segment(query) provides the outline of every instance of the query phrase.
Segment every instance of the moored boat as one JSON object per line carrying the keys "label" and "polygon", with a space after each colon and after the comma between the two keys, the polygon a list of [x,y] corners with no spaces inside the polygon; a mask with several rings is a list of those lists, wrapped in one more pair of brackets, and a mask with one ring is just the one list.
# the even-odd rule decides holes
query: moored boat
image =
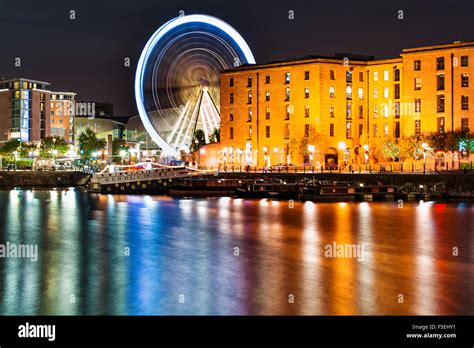
{"label": "moored boat", "polygon": [[278,179],[273,179],[265,180],[261,179],[253,182],[248,182],[242,185],[236,189],[236,194],[238,197],[261,198],[267,198],[290,199],[297,198],[298,192],[298,188],[297,184],[293,183],[288,183],[282,180]]}
{"label": "moored boat", "polygon": [[100,172],[93,175],[89,184],[89,191],[100,193],[165,193],[169,185],[176,179],[188,177],[192,175],[186,167],[178,166],[168,166],[151,163],[143,165],[120,166],[108,165]]}
{"label": "moored boat", "polygon": [[174,181],[173,184],[168,186],[168,193],[173,196],[234,196],[236,189],[242,185],[245,180],[239,179],[204,178],[187,178],[185,179],[179,179]]}

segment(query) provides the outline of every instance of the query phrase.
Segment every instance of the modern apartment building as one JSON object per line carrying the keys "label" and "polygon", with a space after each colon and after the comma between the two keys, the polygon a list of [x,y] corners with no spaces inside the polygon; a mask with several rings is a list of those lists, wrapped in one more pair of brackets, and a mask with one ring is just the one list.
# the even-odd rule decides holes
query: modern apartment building
{"label": "modern apartment building", "polygon": [[469,76],[474,74],[468,60],[474,60],[474,42],[452,44],[406,49],[397,58],[380,60],[365,56],[337,55],[333,57],[321,57],[311,56],[297,60],[257,65],[249,65],[221,72],[221,162],[265,166],[278,163],[313,164],[364,163],[367,159],[367,153],[378,147],[388,139],[396,141],[413,134],[467,128],[474,123],[474,114],[468,100],[472,100],[474,91],[469,85]]}
{"label": "modern apartment building", "polygon": [[0,80],[0,141],[6,141],[10,139],[20,139],[26,142],[32,142],[39,141],[49,135],[50,129],[49,125],[50,105],[50,96],[51,92],[48,89],[49,83],[41,81],[37,81],[28,79],[19,78],[10,80]]}
{"label": "modern apartment building", "polygon": [[0,141],[7,141],[11,139],[19,139],[25,142],[38,142],[50,135],[55,135],[63,137],[68,141],[73,141],[73,128],[75,112],[75,93],[69,92],[54,92],[49,90],[51,83],[22,78],[7,80],[0,80]]}

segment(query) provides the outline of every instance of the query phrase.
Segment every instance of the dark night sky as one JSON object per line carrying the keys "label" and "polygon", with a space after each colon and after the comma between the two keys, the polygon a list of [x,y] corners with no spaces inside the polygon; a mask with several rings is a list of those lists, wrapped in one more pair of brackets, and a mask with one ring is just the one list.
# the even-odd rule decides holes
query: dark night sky
{"label": "dark night sky", "polygon": [[[450,42],[456,39],[467,40],[474,39],[474,0],[411,0],[407,1],[367,0],[198,0],[104,1],[0,0],[0,78],[25,77],[51,82],[53,90],[77,91],[78,99],[114,102],[116,115],[128,116],[136,114],[133,90],[135,66],[144,45],[151,34],[166,21],[177,16],[179,10],[184,10],[187,14],[202,13],[219,17],[239,31],[251,48],[258,63],[304,56],[310,54],[332,54],[336,52],[348,52],[374,55],[379,58],[398,56],[402,48]],[[129,68],[123,67],[123,57],[130,57],[133,65]],[[22,57],[22,68],[14,67],[14,57]],[[71,21],[68,14],[71,9],[76,11],[77,20]],[[404,10],[405,20],[397,20],[398,9]],[[295,10],[295,20],[288,20],[288,10]]]}

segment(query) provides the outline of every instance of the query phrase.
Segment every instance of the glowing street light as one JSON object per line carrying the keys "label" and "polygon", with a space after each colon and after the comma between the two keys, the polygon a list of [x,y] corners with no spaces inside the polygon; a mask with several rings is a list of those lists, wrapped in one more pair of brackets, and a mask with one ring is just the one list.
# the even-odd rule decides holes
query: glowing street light
{"label": "glowing street light", "polygon": [[17,162],[18,151],[14,151],[13,153],[14,159],[14,171],[18,170],[17,169],[17,165],[16,160]]}
{"label": "glowing street light", "polygon": [[363,147],[364,151],[365,151],[364,156],[365,164],[367,167],[367,165],[369,158],[369,145],[367,144],[366,143]]}
{"label": "glowing street light", "polygon": [[310,164],[312,164],[313,158],[315,151],[315,146],[313,145],[308,145],[307,147],[308,151],[310,154],[309,156]]}
{"label": "glowing street light", "polygon": [[236,149],[236,150],[238,157],[238,163],[241,164],[242,162],[242,158],[243,150],[239,148]]}
{"label": "glowing street light", "polygon": [[426,173],[427,154],[427,151],[430,149],[427,143],[422,143],[421,146],[423,149],[424,165],[423,172]]}
{"label": "glowing street light", "polygon": [[343,158],[344,160],[344,164],[347,164],[347,146],[345,142],[342,141],[338,143],[338,148],[342,153]]}
{"label": "glowing street light", "polygon": [[344,151],[347,149],[347,146],[345,142],[342,141],[338,143],[338,146],[339,150]]}
{"label": "glowing street light", "polygon": [[270,160],[268,152],[268,146],[267,148],[266,146],[262,148],[264,155],[264,164],[263,171],[265,172],[267,171],[267,167],[270,167]]}

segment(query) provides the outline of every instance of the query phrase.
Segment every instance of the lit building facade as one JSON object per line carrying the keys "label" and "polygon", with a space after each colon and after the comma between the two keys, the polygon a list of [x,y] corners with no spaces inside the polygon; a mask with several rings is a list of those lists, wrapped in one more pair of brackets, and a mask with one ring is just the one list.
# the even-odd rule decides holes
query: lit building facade
{"label": "lit building facade", "polygon": [[442,131],[447,132],[460,129],[473,129],[474,121],[474,114],[472,102],[474,97],[474,89],[470,79],[474,74],[474,42],[456,42],[451,44],[406,49],[402,52],[404,71],[404,99],[405,103],[414,105],[413,119],[407,119],[404,131],[408,134],[418,133],[428,131]]}
{"label": "lit building facade", "polygon": [[64,138],[68,142],[72,142],[74,139],[74,129],[75,107],[75,99],[76,93],[68,92],[51,92],[50,113],[50,134],[54,136],[59,136]]}
{"label": "lit building facade", "polygon": [[474,120],[473,110],[468,106],[474,92],[469,85],[469,76],[474,74],[473,68],[474,42],[404,49],[401,56],[393,59],[378,60],[364,56],[307,57],[299,60],[241,67],[221,73],[221,163],[226,164],[269,166],[279,163],[287,163],[328,166],[344,163],[361,164],[368,162],[370,153],[388,139],[397,141],[409,135],[437,131],[452,131],[454,122],[454,129],[468,129]]}
{"label": "lit building facade", "polygon": [[49,135],[50,131],[49,116],[50,118],[50,96],[51,92],[47,90],[50,84],[46,82],[20,78],[16,79],[0,81],[0,141],[6,141],[12,139],[19,139],[26,142],[34,142],[39,141]]}
{"label": "lit building facade", "polygon": [[4,80],[0,81],[0,141],[7,141],[11,139],[18,139],[24,142],[38,142],[48,136],[60,136],[69,142],[73,142],[73,138],[75,110],[75,93],[69,92],[54,92],[49,90],[50,83],[28,79],[18,78],[19,79]]}

